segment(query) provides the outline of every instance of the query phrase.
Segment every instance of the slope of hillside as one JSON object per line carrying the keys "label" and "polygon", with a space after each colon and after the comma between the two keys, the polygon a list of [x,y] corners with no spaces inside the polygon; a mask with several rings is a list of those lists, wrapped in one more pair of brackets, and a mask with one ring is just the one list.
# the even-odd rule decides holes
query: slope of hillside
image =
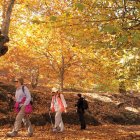
{"label": "slope of hillside", "polygon": [[[122,139],[125,137],[131,140],[134,136],[136,139],[140,138],[139,126],[140,124],[140,101],[139,94],[135,95],[129,95],[131,94],[126,95],[102,93],[82,93],[85,98],[89,101],[89,109],[86,113],[86,119],[88,126],[88,130],[85,131],[82,138],[92,139],[103,140],[105,136],[109,138],[106,140],[117,140]],[[35,135],[39,136],[39,131],[48,131],[48,135],[42,134],[42,138],[43,137],[51,136],[51,139],[55,139],[55,136],[52,137],[52,133],[50,131],[51,125],[48,110],[50,106],[51,98],[51,94],[45,89],[39,89],[31,90],[32,95],[34,100],[33,107],[33,113],[31,116],[31,120],[33,124],[36,131],[38,131]],[[9,130],[12,126],[16,115],[13,110],[14,103],[13,99],[15,88],[11,85],[0,83],[0,129],[2,130],[0,134],[3,138],[4,132]],[[76,92],[64,92],[65,97],[68,105],[68,112],[63,115],[63,119],[66,126],[66,130],[63,138],[72,140],[77,134],[77,139],[81,137],[79,128],[78,124],[79,124],[77,116],[75,107],[76,99]],[[51,114],[53,119],[54,121],[54,114]],[[114,133],[115,137],[111,138]],[[62,137],[58,135],[58,139]],[[24,132],[20,134],[25,135]],[[76,132],[72,130],[77,130]],[[93,134],[91,137],[91,133]]]}
{"label": "slope of hillside", "polygon": [[[85,98],[89,101],[89,111],[86,112],[87,122],[94,125],[110,123],[117,124],[140,124],[140,98],[132,95],[109,94],[105,93],[82,93]],[[47,91],[36,90],[32,90],[31,92],[34,99],[34,102],[33,107],[34,111],[32,117],[32,122],[36,124],[37,125],[45,125],[49,120],[48,110],[50,105],[51,98],[51,94]],[[13,118],[9,116],[13,116],[13,108],[14,100],[13,102],[12,98],[14,95],[15,88],[11,85],[7,85],[2,83],[0,83],[0,125],[2,125],[8,123],[10,123],[5,121],[6,118],[12,118],[10,119],[12,122]],[[63,114],[64,120],[67,123],[72,124],[76,124],[78,123],[77,116],[75,108],[76,98],[76,94],[78,93],[70,92],[64,92],[64,95],[67,101],[68,107],[68,112],[67,114]]]}

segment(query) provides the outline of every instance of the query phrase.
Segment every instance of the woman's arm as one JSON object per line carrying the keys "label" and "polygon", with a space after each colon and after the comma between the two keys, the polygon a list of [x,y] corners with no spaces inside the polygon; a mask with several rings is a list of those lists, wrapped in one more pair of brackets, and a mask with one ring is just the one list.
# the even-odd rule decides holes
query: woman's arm
{"label": "woman's arm", "polygon": [[60,97],[62,102],[64,106],[64,108],[67,108],[67,104],[63,94],[60,94]]}

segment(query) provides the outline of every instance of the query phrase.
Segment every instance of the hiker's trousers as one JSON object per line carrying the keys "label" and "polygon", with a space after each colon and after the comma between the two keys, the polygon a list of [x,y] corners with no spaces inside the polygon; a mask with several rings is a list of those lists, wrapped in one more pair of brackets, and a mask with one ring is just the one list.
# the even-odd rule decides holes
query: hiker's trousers
{"label": "hiker's trousers", "polygon": [[64,124],[62,118],[62,112],[60,111],[56,111],[55,114],[56,112],[55,117],[55,128],[58,128],[59,126],[61,132],[62,131],[64,130]]}
{"label": "hiker's trousers", "polygon": [[79,119],[81,127],[81,129],[86,129],[86,123],[85,119],[84,112],[78,112]]}
{"label": "hiker's trousers", "polygon": [[31,123],[29,119],[29,116],[25,114],[25,107],[21,107],[21,108],[16,117],[14,125],[13,131],[17,131],[18,132],[21,127],[21,126],[22,121],[27,128],[28,130],[28,133],[33,133],[33,129],[31,125]]}

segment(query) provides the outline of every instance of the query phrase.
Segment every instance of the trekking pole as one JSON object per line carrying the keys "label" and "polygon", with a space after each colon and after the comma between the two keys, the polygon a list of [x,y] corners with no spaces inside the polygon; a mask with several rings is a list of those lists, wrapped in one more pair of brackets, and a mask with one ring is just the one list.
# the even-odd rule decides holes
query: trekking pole
{"label": "trekking pole", "polygon": [[51,112],[49,110],[49,115],[52,127],[53,129],[53,124],[51,114]]}

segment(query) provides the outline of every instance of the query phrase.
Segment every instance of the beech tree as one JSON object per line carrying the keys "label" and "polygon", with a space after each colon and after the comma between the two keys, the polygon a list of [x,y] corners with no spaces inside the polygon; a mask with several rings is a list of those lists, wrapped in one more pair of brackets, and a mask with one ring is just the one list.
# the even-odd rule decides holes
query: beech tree
{"label": "beech tree", "polygon": [[10,21],[11,17],[12,9],[14,5],[15,0],[4,0],[2,1],[1,2],[2,6],[1,10],[2,8],[2,23],[0,33],[0,56],[4,55],[8,50],[8,46],[6,45],[5,45],[8,41],[9,43],[9,36],[8,38],[9,31]]}

